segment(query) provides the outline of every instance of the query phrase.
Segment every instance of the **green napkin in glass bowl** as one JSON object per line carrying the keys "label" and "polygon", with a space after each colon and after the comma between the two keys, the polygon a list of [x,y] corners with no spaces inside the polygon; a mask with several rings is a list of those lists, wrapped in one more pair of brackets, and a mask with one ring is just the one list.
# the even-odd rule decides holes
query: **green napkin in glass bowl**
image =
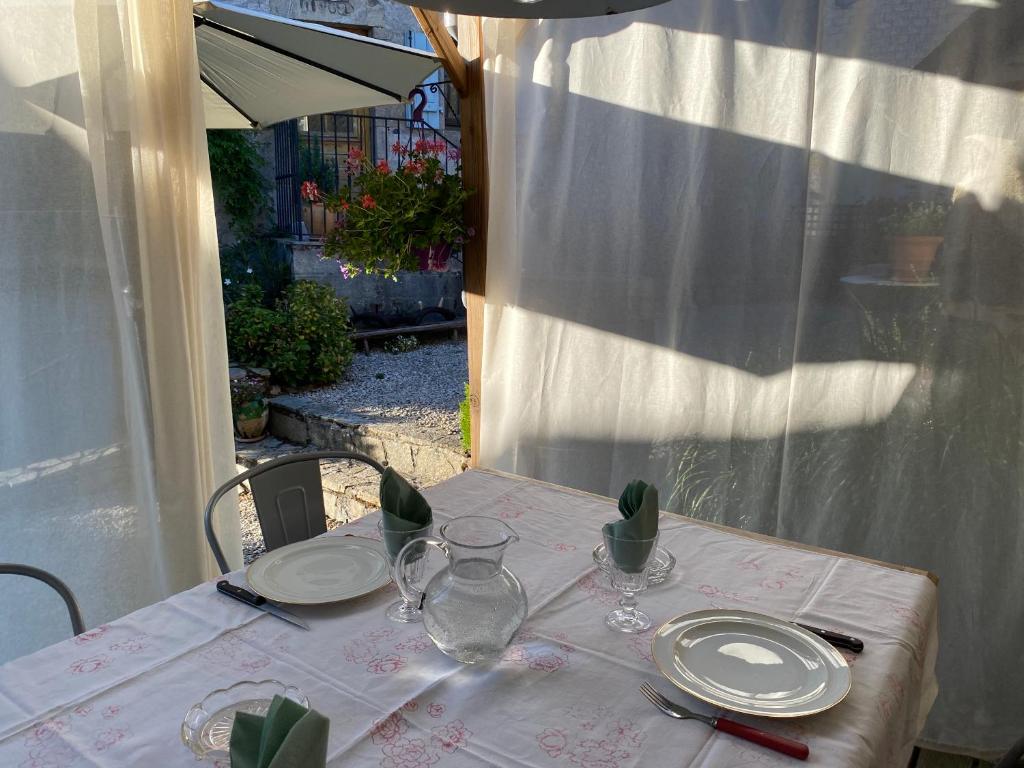
{"label": "green napkin in glass bowl", "polygon": [[394,558],[410,538],[410,533],[432,523],[432,511],[430,506],[421,494],[407,481],[388,466],[383,473],[380,484],[380,493],[382,528],[385,546],[390,556]]}
{"label": "green napkin in glass bowl", "polygon": [[230,738],[230,768],[324,768],[326,763],[329,720],[319,713],[282,696],[276,695],[265,717],[242,712],[236,714]]}
{"label": "green napkin in glass bowl", "polygon": [[657,488],[641,480],[633,480],[626,487],[619,498],[618,507],[623,519],[605,524],[604,531],[617,539],[606,541],[609,550],[608,554],[620,569],[627,572],[637,572],[641,570],[653,546],[650,540],[658,535],[659,509]]}

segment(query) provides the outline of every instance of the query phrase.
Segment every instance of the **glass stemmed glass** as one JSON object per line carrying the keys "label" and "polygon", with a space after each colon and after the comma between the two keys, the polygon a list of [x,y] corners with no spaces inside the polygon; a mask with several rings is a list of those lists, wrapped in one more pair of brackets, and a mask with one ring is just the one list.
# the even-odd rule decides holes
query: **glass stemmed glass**
{"label": "glass stemmed glass", "polygon": [[617,631],[632,633],[643,632],[652,625],[652,620],[648,615],[638,610],[636,595],[646,589],[649,570],[653,561],[658,539],[657,535],[648,539],[629,539],[616,536],[604,529],[604,538],[608,554],[609,578],[613,588],[622,593],[617,608],[608,613],[605,620],[608,626]]}
{"label": "glass stemmed glass", "polygon": [[[382,520],[378,525],[378,530],[385,545],[389,564],[393,570],[398,554],[408,542],[430,536],[433,528],[432,523],[420,528],[404,531],[385,530]],[[389,606],[386,611],[386,615],[390,620],[403,623],[420,622],[422,618],[419,606],[403,597]],[[411,583],[415,584],[422,580],[425,566],[426,545],[422,545],[418,554],[407,558],[405,562],[406,579]],[[397,584],[397,576],[393,576]]]}

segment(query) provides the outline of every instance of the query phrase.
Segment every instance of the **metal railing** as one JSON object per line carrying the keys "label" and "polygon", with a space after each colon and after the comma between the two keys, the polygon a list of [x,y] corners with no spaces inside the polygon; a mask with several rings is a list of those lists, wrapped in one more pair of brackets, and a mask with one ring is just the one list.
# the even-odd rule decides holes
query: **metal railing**
{"label": "metal railing", "polygon": [[[302,240],[322,238],[334,225],[334,215],[326,210],[322,204],[313,204],[301,199],[301,186],[304,181],[316,181],[322,193],[338,192],[344,185],[351,189],[354,178],[347,171],[347,161],[352,148],[360,149],[374,165],[385,159],[393,169],[400,164],[401,157],[395,148],[411,149],[417,140],[443,141],[449,149],[458,149],[458,145],[446,132],[438,130],[415,118],[386,117],[360,113],[332,113],[279,123],[274,129],[276,214],[278,229]],[[458,163],[447,150],[442,160],[445,172],[453,172]]]}

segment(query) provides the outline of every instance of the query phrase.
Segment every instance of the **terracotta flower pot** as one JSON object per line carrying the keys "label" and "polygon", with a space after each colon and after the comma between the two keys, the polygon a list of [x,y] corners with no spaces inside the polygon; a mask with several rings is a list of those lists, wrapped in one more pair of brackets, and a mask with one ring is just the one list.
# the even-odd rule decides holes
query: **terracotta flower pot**
{"label": "terracotta flower pot", "polygon": [[895,236],[890,239],[890,262],[893,280],[904,282],[916,282],[928,278],[935,260],[937,251],[943,240],[942,236]]}
{"label": "terracotta flower pot", "polygon": [[254,418],[238,418],[235,422],[235,429],[238,440],[242,442],[255,442],[263,439],[266,435],[267,426],[269,419],[269,407],[265,406],[261,415]]}
{"label": "terracotta flower pot", "polygon": [[336,213],[325,210],[324,203],[313,203],[305,202],[302,207],[304,225],[310,236],[323,237],[329,232],[338,227],[338,218]]}
{"label": "terracotta flower pot", "polygon": [[445,243],[433,244],[428,248],[423,248],[413,249],[413,255],[419,260],[420,270],[425,271],[444,272],[448,270],[448,262],[452,252],[452,245]]}

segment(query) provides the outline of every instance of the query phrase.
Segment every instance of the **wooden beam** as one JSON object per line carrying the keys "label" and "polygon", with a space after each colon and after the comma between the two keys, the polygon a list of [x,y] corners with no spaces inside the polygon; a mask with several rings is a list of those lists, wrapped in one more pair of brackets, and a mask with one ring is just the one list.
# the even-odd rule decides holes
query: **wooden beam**
{"label": "wooden beam", "polygon": [[459,49],[466,62],[467,90],[461,101],[461,130],[463,182],[472,192],[465,206],[465,222],[476,231],[463,248],[463,276],[467,310],[467,339],[471,425],[471,466],[478,466],[480,440],[481,385],[484,321],[484,298],[486,279],[487,253],[488,180],[483,69],[482,27],[480,17],[467,18],[461,17]]}
{"label": "wooden beam", "polygon": [[424,33],[428,38],[436,54],[440,58],[449,78],[460,97],[467,97],[467,70],[466,63],[459,51],[456,44],[444,25],[442,13],[435,11],[412,7],[413,12]]}

